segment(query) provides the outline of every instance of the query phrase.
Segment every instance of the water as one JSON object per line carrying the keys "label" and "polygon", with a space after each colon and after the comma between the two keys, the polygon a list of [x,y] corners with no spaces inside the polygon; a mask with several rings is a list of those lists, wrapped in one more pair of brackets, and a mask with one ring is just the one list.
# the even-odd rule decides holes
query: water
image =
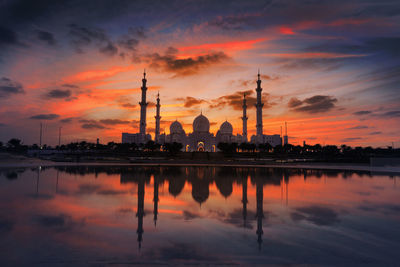
{"label": "water", "polygon": [[0,170],[0,258],[3,265],[49,265],[162,264],[281,264],[356,265],[398,265],[400,258],[400,190],[395,177],[365,173],[324,171],[242,168],[172,167],[168,168],[88,167],[58,167],[60,168]]}

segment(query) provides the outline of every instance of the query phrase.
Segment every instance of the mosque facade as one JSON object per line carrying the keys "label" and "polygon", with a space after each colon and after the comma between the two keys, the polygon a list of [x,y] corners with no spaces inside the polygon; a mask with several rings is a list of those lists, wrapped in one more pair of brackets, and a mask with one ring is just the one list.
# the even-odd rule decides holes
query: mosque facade
{"label": "mosque facade", "polygon": [[[246,95],[243,96],[243,114],[242,121],[243,123],[242,134],[233,135],[233,126],[227,120],[221,124],[219,129],[216,134],[210,133],[210,123],[207,117],[201,113],[194,119],[192,126],[192,132],[187,134],[183,128],[181,123],[177,120],[170,124],[170,134],[160,134],[160,122],[161,118],[160,113],[160,100],[158,94],[156,108],[154,142],[161,144],[177,142],[183,145],[185,151],[201,151],[216,152],[219,143],[243,143],[248,142],[247,131],[247,112]],[[263,105],[261,97],[262,93],[260,74],[258,72],[257,86],[256,90],[257,94],[256,110],[257,122],[256,127],[257,131],[256,135],[251,136],[250,142],[256,144],[261,144],[268,143],[274,146],[282,144],[282,140],[286,144],[288,140],[287,134],[282,138],[280,134],[268,135],[263,134],[263,124],[262,111]],[[147,109],[146,95],[147,87],[146,72],[142,80],[142,97],[139,103],[141,107],[140,120],[140,132],[135,134],[127,133],[122,133],[122,143],[130,143],[143,144],[151,140],[151,135],[146,132],[146,107]]]}

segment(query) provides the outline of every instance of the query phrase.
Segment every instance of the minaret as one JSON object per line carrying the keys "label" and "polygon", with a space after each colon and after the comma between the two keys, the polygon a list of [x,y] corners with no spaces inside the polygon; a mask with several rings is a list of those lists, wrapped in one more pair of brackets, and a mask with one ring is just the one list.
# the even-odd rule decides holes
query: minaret
{"label": "minaret", "polygon": [[156,113],[155,120],[156,118],[155,131],[155,142],[157,143],[159,142],[160,128],[160,118],[161,120],[160,111],[160,105],[159,92],[157,95]]}
{"label": "minaret", "polygon": [[259,250],[261,250],[262,239],[263,231],[263,222],[262,222],[264,217],[263,208],[263,185],[261,180],[257,180],[256,183],[256,210],[257,228],[257,232],[256,230],[257,237],[257,241]]}
{"label": "minaret", "polygon": [[158,177],[155,175],[153,176],[154,188],[154,195],[153,199],[154,205],[153,213],[154,217],[154,224],[156,227],[158,212],[159,192],[158,193],[159,189]]}
{"label": "minaret", "polygon": [[148,104],[146,101],[146,93],[147,89],[146,84],[147,80],[146,79],[146,74],[145,70],[143,74],[142,85],[141,89],[142,91],[142,95],[141,102],[139,102],[140,106],[141,106],[140,121],[140,133],[142,136],[143,140],[143,142],[146,134],[146,109]]}
{"label": "minaret", "polygon": [[242,137],[244,142],[246,142],[248,141],[247,136],[247,119],[248,119],[247,115],[247,111],[246,98],[245,99],[246,95],[244,92],[243,99],[243,115],[242,119],[243,123],[243,128]]}
{"label": "minaret", "polygon": [[247,180],[250,178],[248,177],[243,177],[242,180],[242,202],[243,206],[242,210],[243,220],[243,227],[246,227],[247,211],[247,205],[248,201],[247,194]]}
{"label": "minaret", "polygon": [[256,126],[257,130],[257,136],[259,136],[263,135],[263,128],[262,109],[264,105],[261,101],[262,101],[262,90],[261,85],[260,72],[258,71],[257,87],[256,89],[257,97],[257,101],[255,105],[256,106],[257,118],[257,122]]}
{"label": "minaret", "polygon": [[144,178],[140,178],[138,182],[138,196],[137,194],[138,200],[137,205],[137,210],[136,217],[138,217],[138,222],[137,233],[138,237],[137,239],[139,246],[139,251],[141,247],[142,238],[143,234],[143,218],[145,214],[144,211],[144,206],[145,186],[145,182]]}

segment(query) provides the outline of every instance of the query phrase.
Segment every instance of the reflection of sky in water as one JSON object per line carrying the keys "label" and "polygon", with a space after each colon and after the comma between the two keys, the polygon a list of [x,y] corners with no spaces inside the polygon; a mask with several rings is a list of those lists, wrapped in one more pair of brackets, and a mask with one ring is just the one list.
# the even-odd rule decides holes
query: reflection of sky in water
{"label": "reflection of sky in water", "polygon": [[0,255],[2,262],[15,265],[26,264],[52,265],[58,263],[77,264],[134,263],[153,264],[169,262],[184,263],[261,263],[360,264],[397,263],[400,257],[397,251],[400,244],[400,205],[399,190],[394,177],[354,173],[269,169],[169,168],[83,168],[73,168],[17,170],[2,170],[0,182]]}

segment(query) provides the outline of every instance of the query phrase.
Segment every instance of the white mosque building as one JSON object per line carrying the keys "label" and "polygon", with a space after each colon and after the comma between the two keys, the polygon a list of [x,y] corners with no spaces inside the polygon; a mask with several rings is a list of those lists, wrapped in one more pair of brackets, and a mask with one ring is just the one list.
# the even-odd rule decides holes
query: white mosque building
{"label": "white mosque building", "polygon": [[[214,152],[218,150],[217,145],[222,142],[225,143],[239,143],[248,142],[247,133],[247,108],[245,94],[243,98],[243,115],[242,119],[243,123],[242,135],[233,135],[233,126],[227,121],[223,122],[215,136],[210,131],[210,123],[207,117],[201,113],[193,120],[193,132],[188,134],[184,130],[181,123],[177,120],[171,123],[170,128],[170,134],[160,134],[160,122],[161,118],[160,113],[160,100],[158,94],[156,108],[156,118],[155,136],[154,141],[161,144],[177,142],[182,144],[186,151],[203,151]],[[283,138],[279,134],[271,135],[267,135],[263,134],[263,129],[262,110],[263,104],[261,98],[261,91],[262,93],[260,74],[258,74],[257,85],[256,91],[257,95],[256,109],[257,121],[256,127],[258,131],[256,135],[251,136],[250,142],[256,144],[270,143],[273,146],[279,145],[288,143],[287,133]],[[145,143],[151,139],[150,134],[146,134],[146,107],[147,109],[146,95],[147,87],[146,72],[142,80],[142,101],[138,103],[141,105],[140,126],[140,132],[135,134],[127,133],[122,133],[122,143],[137,143],[135,144]]]}

